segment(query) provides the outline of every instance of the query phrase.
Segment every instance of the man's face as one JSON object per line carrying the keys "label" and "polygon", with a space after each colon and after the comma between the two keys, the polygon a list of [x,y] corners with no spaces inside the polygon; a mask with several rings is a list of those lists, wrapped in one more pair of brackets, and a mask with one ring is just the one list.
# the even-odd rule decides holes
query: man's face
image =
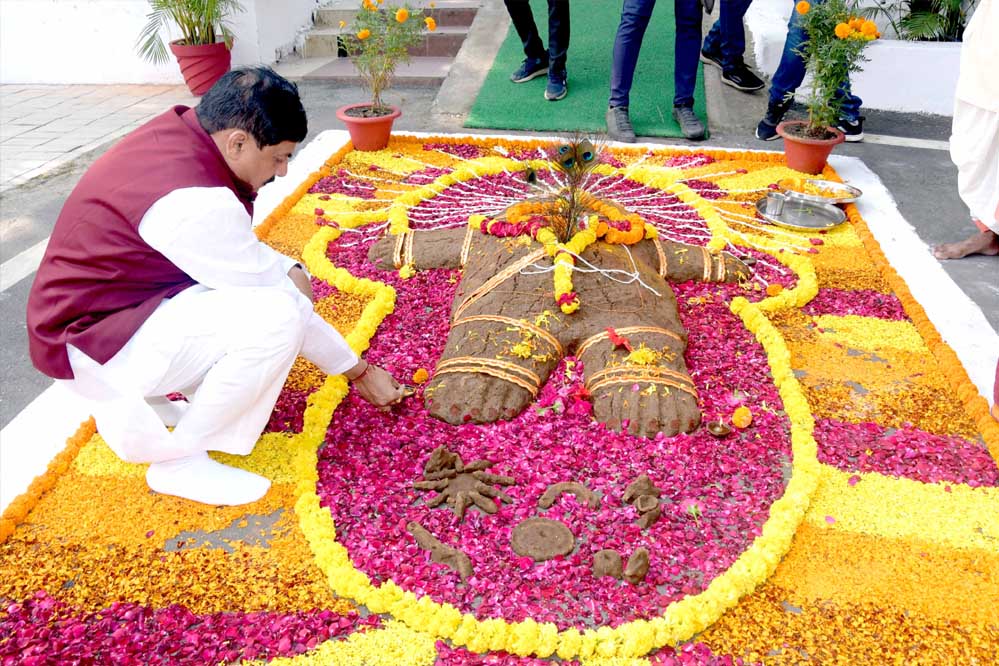
{"label": "man's face", "polygon": [[278,176],[283,176],[287,173],[288,163],[297,143],[290,141],[285,141],[278,144],[259,148],[252,136],[236,129],[228,138],[224,153],[228,164],[237,177],[252,187],[255,192]]}

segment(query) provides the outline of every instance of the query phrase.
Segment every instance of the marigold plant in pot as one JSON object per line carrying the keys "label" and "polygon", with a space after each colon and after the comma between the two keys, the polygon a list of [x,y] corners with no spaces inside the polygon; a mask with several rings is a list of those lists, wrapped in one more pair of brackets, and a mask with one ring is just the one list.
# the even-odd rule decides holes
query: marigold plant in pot
{"label": "marigold plant in pot", "polygon": [[786,121],[778,125],[777,131],[784,139],[787,162],[790,168],[810,174],[820,174],[833,147],[844,140],[843,133],[836,128],[842,105],[841,89],[849,80],[850,73],[861,71],[860,63],[864,61],[863,51],[869,43],[880,36],[876,25],[871,21],[858,17],[856,5],[846,0],[826,0],[812,4],[802,0],[794,7],[809,38],[798,50],[812,76],[811,92],[806,100],[808,119],[803,121]]}
{"label": "marigold plant in pot", "polygon": [[152,10],[136,44],[140,56],[154,64],[168,61],[167,49],[161,34],[174,24],[183,37],[170,42],[169,47],[177,60],[186,83],[193,95],[201,96],[230,68],[233,37],[228,21],[231,16],[244,10],[238,0],[149,0]]}
{"label": "marigold plant in pot", "polygon": [[383,149],[388,143],[393,121],[402,114],[397,107],[384,104],[382,94],[390,85],[397,66],[409,61],[409,50],[421,42],[425,31],[434,31],[437,27],[434,19],[405,5],[386,4],[381,0],[363,0],[360,9],[349,26],[342,21],[339,28],[350,30],[341,39],[362,80],[362,86],[371,93],[371,102],[348,105],[337,110],[337,117],[346,124],[355,149],[369,151]]}

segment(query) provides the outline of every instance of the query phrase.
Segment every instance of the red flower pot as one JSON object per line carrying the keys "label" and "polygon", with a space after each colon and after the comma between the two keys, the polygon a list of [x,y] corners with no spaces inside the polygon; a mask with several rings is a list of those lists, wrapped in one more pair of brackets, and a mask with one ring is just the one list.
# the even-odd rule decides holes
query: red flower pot
{"label": "red flower pot", "polygon": [[216,81],[230,69],[231,61],[231,52],[224,42],[218,42],[213,44],[188,46],[172,41],[169,46],[177,60],[186,83],[194,96],[200,96],[207,92]]}
{"label": "red flower pot", "polygon": [[337,118],[346,125],[354,148],[361,151],[374,151],[384,149],[388,144],[394,120],[401,115],[401,111],[398,107],[390,106],[391,112],[386,115],[366,117],[347,114],[351,109],[371,108],[370,103],[361,103],[340,107],[336,113]]}
{"label": "red flower pot", "polygon": [[[787,166],[792,169],[809,174],[817,174],[821,173],[834,146],[845,141],[845,135],[836,128],[826,128],[834,134],[834,138],[826,139],[815,139],[804,136],[804,128],[808,122],[801,120],[792,120],[780,123],[776,128],[777,132],[784,140],[784,148]],[[792,128],[800,128],[799,132]]]}

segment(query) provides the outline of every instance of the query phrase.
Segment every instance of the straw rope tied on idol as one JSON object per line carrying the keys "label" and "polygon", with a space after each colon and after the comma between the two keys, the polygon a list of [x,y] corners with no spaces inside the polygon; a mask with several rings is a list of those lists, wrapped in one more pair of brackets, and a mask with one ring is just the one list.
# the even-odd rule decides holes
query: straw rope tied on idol
{"label": "straw rope tied on idol", "polygon": [[[551,149],[550,159],[519,162],[489,158],[466,165],[467,172],[438,179],[455,188],[468,176],[481,176],[483,171],[507,177],[501,189],[511,195],[492,215],[471,212],[456,255],[457,229],[420,226],[419,204],[445,195],[437,186],[427,186],[419,196],[406,199],[388,214],[393,235],[373,245],[373,262],[388,258],[404,279],[412,276],[416,268],[461,267],[466,275],[453,310],[450,340],[425,393],[432,414],[452,423],[464,419],[487,422],[516,415],[539,394],[554,366],[573,349],[588,373],[584,389],[593,394],[595,417],[614,428],[631,426],[631,433],[649,436],[693,431],[700,423],[697,392],[683,362],[686,339],[670,290],[669,281],[736,282],[751,277],[743,262],[714,248],[662,238],[658,229],[615,199],[620,193],[627,202],[636,185],[622,180],[608,189],[608,165],[601,162],[599,148],[587,138],[576,137]],[[487,407],[467,404],[468,391],[479,391],[474,375],[498,379],[524,392]],[[647,413],[640,423],[623,415],[629,401],[612,396],[639,384],[645,390],[635,399]],[[611,341],[604,330],[629,329],[640,349],[623,355],[616,337]],[[671,194],[666,202],[689,215],[693,209]],[[538,309],[539,297],[554,299],[553,310]],[[469,340],[493,340],[490,344],[474,346]],[[551,274],[551,288],[538,279]]]}

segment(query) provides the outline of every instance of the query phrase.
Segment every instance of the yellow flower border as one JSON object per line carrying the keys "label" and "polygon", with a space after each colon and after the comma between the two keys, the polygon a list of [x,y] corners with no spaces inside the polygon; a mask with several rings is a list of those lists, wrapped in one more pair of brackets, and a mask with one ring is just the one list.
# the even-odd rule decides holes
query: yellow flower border
{"label": "yellow flower border", "polygon": [[[760,535],[726,572],[716,577],[702,593],[671,603],[661,617],[583,631],[571,628],[559,632],[555,624],[534,621],[508,622],[499,618],[479,619],[450,605],[406,591],[389,579],[376,588],[365,574],[354,567],[344,546],[337,543],[335,525],[329,510],[321,506],[317,493],[317,453],[334,410],[348,392],[344,377],[331,377],[309,401],[302,433],[296,439],[298,481],[295,510],[318,565],[337,594],[365,605],[373,612],[390,614],[411,627],[476,652],[504,651],[521,656],[535,655],[542,658],[556,654],[563,659],[599,657],[640,657],[659,647],[680,644],[714,623],[721,615],[770,576],[788,549],[818,483],[819,468],[810,409],[790,365],[790,353],[783,339],[764,313],[809,300],[817,288],[808,258],[787,256],[778,258],[798,273],[798,287],[755,305],[737,297],[730,307],[763,345],[791,424],[792,474],[784,495],[774,502]],[[379,292],[378,283],[356,278],[333,266],[325,256],[326,245],[340,235],[338,229],[322,228],[309,243],[303,256],[311,273],[321,279],[332,279],[340,290],[351,293],[356,287],[383,300],[368,305],[349,340],[356,350],[367,345],[377,326],[393,307],[395,292]],[[390,228],[395,234],[408,228],[405,211],[420,196],[433,196],[460,179],[483,175],[481,159],[476,167],[456,170],[427,186],[401,196],[390,210]],[[714,213],[714,231],[728,229],[707,202],[681,184],[676,190],[703,215]],[[487,168],[499,171],[521,163],[501,158],[486,158]]]}

